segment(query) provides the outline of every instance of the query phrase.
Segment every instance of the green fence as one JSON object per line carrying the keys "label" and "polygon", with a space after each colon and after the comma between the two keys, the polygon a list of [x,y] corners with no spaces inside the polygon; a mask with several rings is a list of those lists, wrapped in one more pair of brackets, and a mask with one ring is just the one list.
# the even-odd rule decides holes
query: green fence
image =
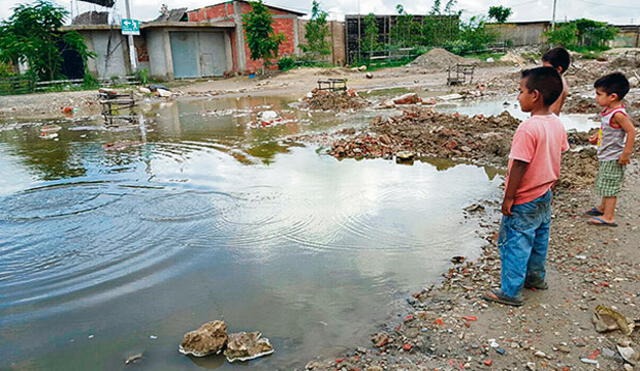
{"label": "green fence", "polygon": [[24,76],[13,76],[9,77],[0,77],[0,95],[6,95],[25,94],[29,93],[34,92],[36,84],[32,78]]}

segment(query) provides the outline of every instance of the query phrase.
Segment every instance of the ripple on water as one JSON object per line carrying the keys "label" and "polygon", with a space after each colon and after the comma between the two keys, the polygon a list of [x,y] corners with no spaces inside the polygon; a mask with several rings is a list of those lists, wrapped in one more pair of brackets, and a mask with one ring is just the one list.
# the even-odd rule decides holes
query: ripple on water
{"label": "ripple on water", "polygon": [[[0,199],[2,233],[0,240],[0,309],[11,308],[11,314],[4,318],[9,322],[27,316],[31,318],[59,311],[66,307],[75,307],[137,290],[169,278],[182,268],[174,258],[182,245],[202,223],[204,217],[216,215],[221,210],[233,208],[233,199],[226,194],[186,192],[167,194],[176,190],[153,187],[146,188],[123,187],[107,182],[58,184],[29,190]],[[180,221],[193,221],[185,229]]]}
{"label": "ripple on water", "polygon": [[51,185],[27,190],[8,196],[1,200],[2,204],[0,211],[0,221],[26,221],[34,219],[41,219],[61,217],[91,212],[116,202],[123,195],[120,193],[107,191],[108,184],[100,182],[88,182],[86,183],[68,183]]}

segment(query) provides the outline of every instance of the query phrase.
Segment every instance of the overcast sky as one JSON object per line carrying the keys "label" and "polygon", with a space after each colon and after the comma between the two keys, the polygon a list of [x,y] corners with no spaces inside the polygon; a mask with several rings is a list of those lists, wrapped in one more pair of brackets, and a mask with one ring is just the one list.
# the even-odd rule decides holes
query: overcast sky
{"label": "overcast sky", "polygon": [[[635,0],[557,0],[556,17],[557,21],[587,18],[617,24],[640,24],[640,2]],[[373,12],[379,14],[395,14],[396,4],[402,4],[408,13],[425,14],[431,9],[434,0],[320,0],[321,7],[329,13],[331,19],[343,20],[344,14],[352,14]],[[478,0],[458,0],[456,9],[464,11],[463,16],[467,18],[474,15],[486,15],[489,6],[501,5],[512,8],[513,14],[508,21],[526,21],[551,20],[552,16],[553,0],[504,0],[500,1]],[[187,7],[192,9],[223,2],[214,0],[130,0],[132,11],[132,17],[143,21],[155,18],[159,13],[160,4],[165,3],[171,8]],[[73,15],[89,10],[104,11],[106,8],[75,0],[56,0],[55,3],[71,11]],[[262,0],[267,4],[297,10],[308,13],[311,6],[311,0]],[[6,20],[12,13],[12,8],[21,3],[28,3],[32,1],[0,0],[0,19]],[[118,20],[125,15],[125,0],[117,0],[113,10]],[[441,0],[442,5],[447,0]]]}

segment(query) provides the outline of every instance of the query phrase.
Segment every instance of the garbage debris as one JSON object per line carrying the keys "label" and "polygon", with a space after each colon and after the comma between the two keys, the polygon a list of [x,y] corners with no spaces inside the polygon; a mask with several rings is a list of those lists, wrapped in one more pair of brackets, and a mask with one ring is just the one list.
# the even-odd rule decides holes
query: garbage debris
{"label": "garbage debris", "polygon": [[615,345],[620,355],[624,360],[626,362],[634,366],[640,361],[640,352],[635,351],[632,347],[628,346]]}
{"label": "garbage debris", "polygon": [[596,331],[601,332],[605,332],[619,330],[625,335],[630,335],[632,332],[634,327],[634,323],[629,321],[624,315],[613,309],[604,305],[597,305],[593,312],[592,321],[594,323]]}
{"label": "garbage debris", "polygon": [[143,357],[143,353],[138,353],[127,357],[126,361],[125,359],[125,364],[128,365],[136,362],[142,359]]}
{"label": "garbage debris", "polygon": [[58,137],[58,133],[61,129],[61,127],[60,126],[51,124],[52,125],[45,125],[40,128],[40,133],[39,137],[42,139],[53,139]]}

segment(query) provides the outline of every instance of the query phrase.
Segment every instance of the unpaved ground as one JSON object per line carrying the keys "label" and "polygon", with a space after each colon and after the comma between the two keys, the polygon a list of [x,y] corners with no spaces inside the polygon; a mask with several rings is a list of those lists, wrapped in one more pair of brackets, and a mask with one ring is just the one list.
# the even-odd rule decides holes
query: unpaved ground
{"label": "unpaved ground", "polygon": [[[584,134],[571,136],[572,151],[564,156],[562,177],[556,190],[549,262],[549,291],[525,291],[526,304],[521,309],[487,303],[480,298],[483,292],[498,285],[500,264],[495,243],[499,219],[499,204],[494,201],[483,202],[465,211],[481,225],[479,232],[487,242],[480,259],[471,262],[459,256],[439,283],[419,289],[408,300],[411,309],[386,323],[380,324],[370,343],[354,344],[351,350],[332,359],[311,360],[305,367],[309,370],[447,370],[470,369],[521,370],[590,370],[596,368],[617,370],[624,368],[615,343],[624,337],[632,342],[632,347],[640,351],[638,331],[627,337],[616,331],[606,334],[597,333],[591,321],[592,312],[598,303],[613,307],[630,318],[640,318],[640,287],[637,282],[640,277],[640,214],[640,173],[637,160],[628,167],[625,189],[618,208],[618,228],[588,226],[581,214],[595,203],[591,188],[597,165],[591,149],[580,149],[586,140]],[[438,114],[425,107],[412,107],[391,118],[376,118],[369,128],[348,130],[323,136],[323,141],[330,140],[333,155],[340,157],[380,157],[393,158],[403,151],[412,151],[417,156],[440,156],[503,166],[511,136],[518,122],[505,115],[494,118]],[[283,94],[296,94],[301,97],[314,88],[319,77],[347,78],[349,87],[361,91],[372,89],[399,87],[422,88],[423,96],[465,91],[499,94],[512,93],[517,85],[519,67],[507,66],[484,67],[478,69],[474,80],[483,85],[481,90],[476,84],[452,89],[445,87],[446,73],[417,67],[404,67],[373,72],[373,79],[367,79],[364,72],[354,72],[344,69],[312,69],[296,70],[267,79],[254,80],[243,77],[227,80],[204,82],[173,87],[180,96],[229,96]],[[91,115],[99,112],[92,92],[72,92],[0,98],[0,119],[61,117],[61,107],[70,106],[76,109],[75,115]],[[577,111],[592,94],[593,70],[599,75],[622,67],[587,60],[582,71],[568,74],[573,100],[585,96],[583,103],[567,103],[567,112]],[[634,115],[638,113],[637,88],[628,99]],[[581,110],[597,113],[590,106]]]}
{"label": "unpaved ground", "polygon": [[[385,69],[372,72],[373,78],[366,78],[366,71],[355,72],[345,68],[333,68],[329,69],[317,68],[296,69],[271,77],[257,78],[251,79],[245,76],[222,80],[214,80],[189,83],[179,82],[168,85],[175,94],[171,99],[178,99],[186,97],[234,97],[252,95],[293,95],[302,97],[308,92],[316,88],[318,79],[335,78],[346,78],[348,87],[360,91],[375,89],[406,88],[417,88],[438,93],[468,89],[474,86],[465,86],[452,89],[445,86],[447,73],[417,66]],[[63,108],[69,107],[73,108],[75,117],[98,115],[100,111],[96,91],[76,91],[12,96],[0,96],[0,121],[27,119],[27,120],[64,117]],[[515,71],[515,66],[496,66],[478,69],[474,80],[481,81],[487,80],[492,76]]]}

